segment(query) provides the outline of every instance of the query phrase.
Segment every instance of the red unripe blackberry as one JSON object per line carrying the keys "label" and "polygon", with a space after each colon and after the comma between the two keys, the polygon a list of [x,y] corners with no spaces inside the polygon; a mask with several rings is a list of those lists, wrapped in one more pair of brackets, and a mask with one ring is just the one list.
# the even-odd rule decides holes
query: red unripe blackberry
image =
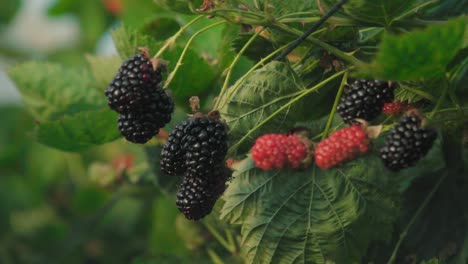
{"label": "red unripe blackberry", "polygon": [[161,171],[166,174],[173,176],[178,175],[182,175],[185,171],[185,154],[186,152],[182,145],[182,140],[184,136],[184,128],[188,125],[189,121],[185,121],[175,127],[168,136],[168,140],[164,146],[161,152],[160,163]]}
{"label": "red unripe blackberry", "polygon": [[252,149],[252,157],[257,167],[266,170],[289,168],[299,168],[308,155],[308,149],[300,139],[296,135],[274,134],[268,134],[258,137]]}
{"label": "red unripe blackberry", "polygon": [[226,189],[226,182],[231,178],[231,172],[223,162],[212,167],[202,178],[197,175],[193,175],[189,172],[185,173],[183,181],[177,194],[176,204],[178,208],[185,216],[188,220],[198,220],[209,214],[212,210],[217,200]]}
{"label": "red unripe blackberry", "polygon": [[143,106],[153,101],[151,94],[154,90],[158,89],[162,80],[160,67],[158,70],[154,70],[153,66],[146,54],[138,54],[123,63],[119,69],[116,75],[105,92],[108,99],[109,107],[119,113],[128,113],[137,110]]}
{"label": "red unripe blackberry", "polygon": [[393,129],[389,133],[384,147],[380,151],[380,157],[386,167],[394,172],[414,165],[428,153],[437,137],[437,133],[434,129],[421,127],[421,118],[415,115],[405,115]]}
{"label": "red unripe blackberry", "polygon": [[227,142],[227,126],[223,123],[215,119],[208,117],[200,117],[190,119],[184,129],[184,136],[182,139],[182,148],[186,151],[185,158],[185,168],[191,175],[202,177],[217,164],[224,162],[228,147]]}
{"label": "red unripe blackberry", "polygon": [[339,165],[344,162],[353,159],[357,156],[362,154],[368,151],[369,139],[365,131],[359,125],[354,125],[334,132],[316,146],[314,154],[316,165],[322,169],[327,169]]}
{"label": "red unripe blackberry", "polygon": [[393,87],[391,87],[387,81],[371,80],[364,80],[356,80],[349,85],[346,86],[337,109],[338,112],[345,122],[352,125],[354,119],[358,118],[370,121],[377,117],[382,111],[383,103],[392,101],[394,97],[393,91]]}
{"label": "red unripe blackberry", "polygon": [[388,115],[394,115],[399,114],[407,110],[409,106],[410,105],[406,102],[402,101],[396,101],[392,102],[384,103],[383,108],[383,112]]}

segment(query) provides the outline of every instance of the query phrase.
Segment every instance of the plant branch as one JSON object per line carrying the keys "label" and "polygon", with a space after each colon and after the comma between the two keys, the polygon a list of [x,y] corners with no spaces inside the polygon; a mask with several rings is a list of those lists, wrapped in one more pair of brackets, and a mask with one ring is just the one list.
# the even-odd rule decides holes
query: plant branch
{"label": "plant branch", "polygon": [[309,94],[313,92],[315,92],[324,86],[324,85],[333,80],[339,76],[345,73],[347,71],[341,71],[333,75],[316,85],[302,92],[301,94],[282,106],[263,120],[250,130],[235,144],[229,149],[229,152],[232,152],[234,150],[242,143],[254,132],[268,122],[273,118],[280,113]]}
{"label": "plant branch", "polygon": [[172,36],[166,40],[163,46],[162,46],[154,57],[155,58],[159,58],[165,51],[168,48],[173,44],[174,44],[178,37],[179,37],[191,26],[205,16],[201,15],[196,17],[190,21],[182,27]]}
{"label": "plant branch", "polygon": [[345,86],[347,82],[348,76],[348,72],[345,72],[342,79],[341,83],[334,102],[331,113],[329,116],[328,120],[323,133],[322,136],[322,141],[327,136],[331,127],[336,111],[338,105]]}
{"label": "plant branch", "polygon": [[400,237],[397,243],[387,264],[392,264],[395,262],[398,251],[403,241],[406,237],[410,229],[419,216],[420,216],[432,198],[440,186],[443,181],[447,176],[447,173],[444,173],[443,175],[437,182],[423,202],[419,207],[403,231],[400,235]]}
{"label": "plant branch", "polygon": [[219,232],[208,223],[206,221],[202,221],[205,226],[216,239],[223,247],[231,253],[233,253],[236,251],[235,247],[236,246],[231,244],[223,238]]}
{"label": "plant branch", "polygon": [[219,95],[217,100],[223,100],[223,104],[219,106],[218,110],[219,109],[222,109],[224,106],[230,99],[235,92],[240,86],[245,79],[254,71],[261,66],[267,61],[274,57],[277,54],[283,49],[287,47],[290,44],[287,44],[274,51],[264,58],[262,59],[256,64],[247,72],[239,79],[237,80],[235,85],[231,88],[231,92],[227,95],[225,99],[224,99],[220,96]]}
{"label": "plant branch", "polygon": [[164,88],[165,89],[167,88],[172,81],[175,75],[182,64],[182,61],[185,56],[186,53],[193,40],[199,35],[204,32],[212,28],[226,23],[226,21],[221,21],[216,23],[215,23],[205,27],[192,35],[186,44],[173,71],[170,73],[165,83]]}
{"label": "plant branch", "polygon": [[449,86],[447,80],[445,80],[443,89],[442,93],[439,98],[436,104],[436,105],[433,110],[429,115],[429,118],[432,118],[438,110],[442,105],[445,100],[446,97],[448,92]]}
{"label": "plant branch", "polygon": [[[228,70],[225,79],[224,83],[219,95],[219,98],[221,98],[227,90],[229,86],[229,83],[233,68],[239,60],[245,51],[251,44],[266,28],[262,28],[262,29],[256,32],[247,42],[237,54],[236,56],[227,69]],[[217,100],[215,105],[214,108],[216,110],[219,105],[220,100]]]}
{"label": "plant branch", "polygon": [[348,0],[341,0],[337,3],[322,17],[310,28],[305,32],[297,39],[285,50],[278,56],[275,60],[281,61],[298,46],[304,41],[325,22],[329,18],[341,8]]}
{"label": "plant branch", "polygon": [[[318,39],[311,36],[307,36],[307,41],[322,48],[332,54],[338,57],[347,62],[358,66],[364,64],[363,62],[352,56]],[[292,35],[301,36],[303,33],[299,30],[278,22],[277,22],[272,25],[272,26],[281,31],[288,33]]]}

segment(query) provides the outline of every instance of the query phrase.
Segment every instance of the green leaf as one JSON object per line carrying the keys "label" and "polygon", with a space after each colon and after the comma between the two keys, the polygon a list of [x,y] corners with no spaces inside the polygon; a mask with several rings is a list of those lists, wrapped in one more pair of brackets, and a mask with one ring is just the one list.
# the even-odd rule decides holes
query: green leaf
{"label": "green leaf", "polygon": [[103,91],[109,84],[112,80],[116,74],[122,62],[122,60],[117,56],[99,57],[91,55],[86,55],[86,59],[88,63],[95,81],[95,85],[99,88],[99,91]]}
{"label": "green leaf", "polygon": [[430,26],[423,30],[417,30],[401,35],[385,34],[379,46],[379,50],[373,62],[364,65],[361,69],[362,72],[376,78],[396,80],[417,80],[423,78],[429,78],[444,74],[447,66],[459,51],[467,45],[466,40],[468,36],[466,28],[467,20],[466,16],[438,25]]}
{"label": "green leaf", "polygon": [[130,58],[132,56],[137,52],[139,47],[148,47],[153,54],[162,46],[162,43],[155,40],[148,35],[140,34],[137,30],[133,30],[126,26],[122,25],[116,29],[111,32],[118,53],[122,59]]}
{"label": "green leaf", "polygon": [[[271,0],[267,2],[268,4],[268,12],[276,16],[282,15],[299,12],[304,12],[316,9],[316,1],[292,0],[287,1],[281,0]],[[228,2],[231,6],[236,8],[240,5],[244,5],[250,7],[248,8],[252,10],[263,11],[264,9],[264,1],[246,0],[230,0],[224,2]]]}
{"label": "green leaf", "polygon": [[330,260],[339,263],[357,263],[366,251],[369,242],[373,240],[385,240],[389,238],[392,221],[396,218],[395,208],[387,192],[391,189],[388,183],[385,170],[378,159],[373,157],[366,157],[332,170],[322,171],[315,167],[305,171],[291,171],[267,172],[254,168],[252,160],[248,158],[236,165],[235,177],[224,195],[225,203],[220,216],[232,223],[241,225],[242,242],[241,249],[248,263],[325,263]]}
{"label": "green leaf", "polygon": [[89,110],[94,110],[106,105],[105,96],[95,89],[90,88],[90,84],[92,79],[89,73],[85,71],[78,71],[67,69],[57,64],[33,62],[20,64],[9,69],[8,72],[9,77],[14,81],[23,98],[26,107],[33,116],[40,121],[52,120],[64,114],[72,114],[80,111]]}
{"label": "green leaf", "polygon": [[120,134],[117,128],[117,114],[107,109],[97,111],[93,111],[81,112],[71,116],[67,116],[55,121],[42,122],[36,127],[35,136],[38,141],[39,142],[50,147],[59,149],[65,151],[81,151],[93,146],[110,142],[120,137]]}
{"label": "green leaf", "polygon": [[220,113],[225,120],[230,129],[228,134],[231,141],[236,142],[250,132],[248,139],[241,143],[240,148],[241,149],[251,145],[250,143],[261,134],[271,132],[277,132],[286,131],[292,128],[295,122],[294,116],[303,109],[303,100],[293,105],[273,118],[258,130],[254,131],[253,128],[260,122],[267,118],[280,107],[302,92],[305,88],[300,79],[289,65],[281,62],[272,62],[257,70],[256,70],[243,81],[240,84],[239,88],[233,92],[232,90],[237,84],[227,90],[227,94],[233,93],[228,102],[224,104],[225,98],[222,98]]}
{"label": "green leaf", "polygon": [[358,21],[371,24],[375,24],[383,26],[390,26],[394,20],[396,18],[412,7],[416,0],[351,0],[344,6],[344,10],[347,15]]}

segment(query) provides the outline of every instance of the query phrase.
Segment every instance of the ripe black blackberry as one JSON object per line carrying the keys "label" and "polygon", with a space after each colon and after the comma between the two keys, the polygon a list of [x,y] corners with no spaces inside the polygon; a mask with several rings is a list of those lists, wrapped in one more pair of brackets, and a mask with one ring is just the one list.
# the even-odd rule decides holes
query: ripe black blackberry
{"label": "ripe black blackberry", "polygon": [[187,121],[185,121],[175,127],[168,136],[168,140],[164,146],[161,152],[160,163],[161,171],[165,174],[173,176],[182,175],[185,171],[185,155],[186,151],[182,146],[182,140],[184,136],[184,128],[190,123]]}
{"label": "ripe black blackberry", "polygon": [[163,67],[159,67],[155,71],[152,64],[148,57],[150,56],[146,53],[142,53],[134,56],[134,57],[124,62],[119,69],[116,75],[105,92],[108,99],[108,104],[110,108],[117,112],[122,114],[134,111],[142,105],[146,104],[152,100],[151,95],[152,91],[159,89],[162,80],[161,71]]}
{"label": "ripe black blackberry", "polygon": [[433,129],[421,127],[421,118],[415,115],[405,115],[393,129],[392,129],[387,137],[387,140],[384,146],[380,151],[380,157],[386,167],[394,172],[412,166],[425,156],[431,148],[437,136],[437,132]]}
{"label": "ripe black blackberry", "polygon": [[227,150],[227,126],[214,118],[206,117],[192,118],[184,129],[184,136],[182,140],[182,147],[186,150],[185,159],[185,169],[191,174],[198,177],[202,177],[217,164],[224,161]]}
{"label": "ripe black blackberry", "polygon": [[226,182],[230,179],[231,171],[222,163],[215,165],[211,170],[206,172],[207,174],[202,177],[190,174],[190,172],[186,172],[183,181],[177,194],[176,204],[178,208],[185,216],[188,220],[198,220],[209,214],[212,210],[217,200],[226,189]]}
{"label": "ripe black blackberry", "polygon": [[159,117],[157,114],[149,113],[131,113],[127,114],[120,114],[118,121],[118,126],[119,130],[124,137],[129,141],[134,143],[143,144],[145,143],[153,137],[158,134],[159,130],[161,126],[159,122]]}
{"label": "ripe black blackberry", "polygon": [[384,103],[393,101],[394,96],[393,92],[393,88],[387,81],[373,80],[367,80],[361,79],[355,81],[346,87],[340,100],[340,104],[338,105],[337,110],[340,115],[347,124],[352,124],[354,119],[359,118],[369,121],[377,117],[381,112]]}

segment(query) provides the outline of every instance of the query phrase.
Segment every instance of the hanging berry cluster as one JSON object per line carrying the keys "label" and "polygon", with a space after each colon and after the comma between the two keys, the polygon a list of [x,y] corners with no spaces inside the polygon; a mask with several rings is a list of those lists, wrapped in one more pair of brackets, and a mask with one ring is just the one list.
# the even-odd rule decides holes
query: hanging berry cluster
{"label": "hanging berry cluster", "polygon": [[176,126],[169,135],[167,143],[165,144],[161,153],[160,163],[162,172],[168,175],[183,175],[183,180],[177,195],[176,203],[179,210],[190,220],[198,220],[209,214],[218,198],[222,195],[226,187],[226,182],[231,178],[231,170],[225,166],[225,158],[227,151],[227,126],[219,120],[219,112],[213,111],[206,116],[200,113],[197,113],[187,120]]}
{"label": "hanging berry cluster", "polygon": [[162,65],[149,59],[150,55],[147,49],[142,49],[142,53],[138,54],[123,62],[114,78],[105,92],[108,99],[108,104],[110,108],[120,114],[118,121],[118,127],[122,135],[130,142],[142,144],[146,142],[159,133],[159,129],[165,126],[171,119],[171,115],[174,110],[174,104],[172,100],[161,87],[162,85]]}

